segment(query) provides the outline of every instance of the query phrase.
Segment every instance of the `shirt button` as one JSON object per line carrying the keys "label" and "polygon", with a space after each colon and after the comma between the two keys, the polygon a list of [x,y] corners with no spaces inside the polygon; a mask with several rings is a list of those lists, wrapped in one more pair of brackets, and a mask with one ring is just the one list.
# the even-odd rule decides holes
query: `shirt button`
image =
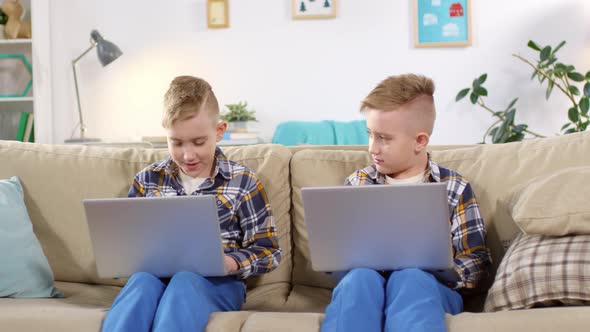
{"label": "shirt button", "polygon": [[217,200],[217,205],[221,205],[222,204],[221,200]]}

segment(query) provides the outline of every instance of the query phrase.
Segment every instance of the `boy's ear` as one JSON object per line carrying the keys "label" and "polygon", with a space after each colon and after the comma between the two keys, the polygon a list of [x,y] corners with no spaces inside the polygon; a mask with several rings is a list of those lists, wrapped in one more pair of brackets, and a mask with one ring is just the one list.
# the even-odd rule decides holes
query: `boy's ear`
{"label": "boy's ear", "polygon": [[416,152],[421,152],[425,150],[429,142],[429,134],[425,132],[418,132],[415,139],[415,144],[416,142],[415,148]]}
{"label": "boy's ear", "polygon": [[216,142],[222,141],[221,140],[227,128],[227,123],[224,121],[219,121],[216,126]]}

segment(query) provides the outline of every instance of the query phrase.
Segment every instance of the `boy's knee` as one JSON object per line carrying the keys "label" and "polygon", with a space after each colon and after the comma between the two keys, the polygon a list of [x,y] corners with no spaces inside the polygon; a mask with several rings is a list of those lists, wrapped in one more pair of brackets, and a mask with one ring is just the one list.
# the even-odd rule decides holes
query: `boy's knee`
{"label": "boy's knee", "polygon": [[343,279],[353,280],[357,280],[365,282],[378,282],[382,280],[382,276],[376,271],[371,269],[365,268],[355,268],[347,273]]}
{"label": "boy's knee", "polygon": [[162,284],[160,280],[155,276],[149,273],[145,272],[137,272],[132,275],[129,279],[127,283],[127,284],[138,285],[158,285]]}
{"label": "boy's knee", "polygon": [[351,288],[383,288],[384,278],[376,271],[371,269],[363,268],[357,268],[348,272],[342,279],[338,284],[338,288],[350,289]]}
{"label": "boy's knee", "polygon": [[155,276],[149,273],[143,272],[137,272],[132,275],[125,286],[126,293],[131,292],[135,290],[140,290],[136,293],[143,296],[154,297],[158,297],[163,291],[165,287],[164,283],[159,279]]}

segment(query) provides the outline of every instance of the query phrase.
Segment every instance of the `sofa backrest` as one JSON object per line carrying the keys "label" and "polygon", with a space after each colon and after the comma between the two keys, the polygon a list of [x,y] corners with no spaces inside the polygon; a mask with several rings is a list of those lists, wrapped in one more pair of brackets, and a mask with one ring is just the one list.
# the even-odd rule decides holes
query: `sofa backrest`
{"label": "sofa backrest", "polygon": [[[442,165],[458,172],[469,180],[478,199],[487,229],[486,241],[492,252],[493,264],[492,276],[500,262],[507,246],[518,230],[504,207],[503,200],[514,187],[530,180],[535,177],[548,175],[562,168],[586,165],[590,165],[590,132],[499,145],[476,145],[457,148],[449,147],[433,147],[431,153],[433,160]],[[311,268],[310,259],[301,198],[301,188],[311,186],[340,185],[354,170],[370,164],[370,157],[366,151],[350,147],[345,150],[322,150],[318,148],[297,149],[291,160],[291,170],[293,234],[294,251],[293,284],[330,288],[334,286],[334,280],[322,273],[314,272]]]}
{"label": "sofa backrest", "polygon": [[[137,172],[149,164],[166,157],[168,151],[95,147],[33,144],[5,141],[0,141],[0,179],[16,175],[21,179],[25,193],[25,201],[37,236],[49,261],[57,281],[62,281],[122,285],[126,280],[102,280],[97,277],[94,257],[81,201],[85,198],[126,197],[133,177]],[[289,164],[291,153],[287,148],[275,144],[243,147],[228,147],[223,149],[227,157],[253,169],[265,187],[273,210],[274,219],[279,230],[279,240],[285,258],[278,269],[265,276],[249,280],[249,287],[278,282],[291,282],[291,264],[290,205]]]}

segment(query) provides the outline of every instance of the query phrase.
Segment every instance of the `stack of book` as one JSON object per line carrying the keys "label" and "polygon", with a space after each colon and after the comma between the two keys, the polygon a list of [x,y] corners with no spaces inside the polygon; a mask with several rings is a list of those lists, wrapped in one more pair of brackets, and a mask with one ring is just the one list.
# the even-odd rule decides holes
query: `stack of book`
{"label": "stack of book", "polygon": [[217,145],[244,145],[257,144],[261,143],[261,140],[256,132],[226,132],[221,140]]}
{"label": "stack of book", "polygon": [[17,141],[26,142],[34,142],[34,114],[27,112],[21,112],[21,115],[18,128],[16,139]]}

